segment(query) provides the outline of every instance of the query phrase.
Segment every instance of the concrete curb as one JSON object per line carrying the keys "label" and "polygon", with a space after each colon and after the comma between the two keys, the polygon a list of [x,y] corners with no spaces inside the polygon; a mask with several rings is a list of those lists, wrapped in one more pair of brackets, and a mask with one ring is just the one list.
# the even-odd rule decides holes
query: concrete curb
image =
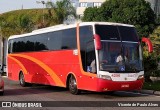
{"label": "concrete curb", "polygon": [[148,90],[141,90],[140,93],[149,94],[155,95],[159,95],[160,97],[160,91]]}
{"label": "concrete curb", "polygon": [[159,95],[160,97],[160,91],[154,91],[155,96],[156,95]]}

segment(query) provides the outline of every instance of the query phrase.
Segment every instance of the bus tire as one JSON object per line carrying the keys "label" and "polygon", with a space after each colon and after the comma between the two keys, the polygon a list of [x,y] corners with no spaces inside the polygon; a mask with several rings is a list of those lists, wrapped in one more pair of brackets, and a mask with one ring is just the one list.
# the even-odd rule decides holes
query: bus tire
{"label": "bus tire", "polygon": [[19,78],[19,82],[22,87],[24,87],[28,84],[25,82],[25,80],[23,72],[20,72]]}
{"label": "bus tire", "polygon": [[75,94],[73,95],[77,95],[80,94],[80,90],[78,90],[77,85],[77,83],[75,78],[72,74],[71,77],[69,79],[69,89],[70,93]]}

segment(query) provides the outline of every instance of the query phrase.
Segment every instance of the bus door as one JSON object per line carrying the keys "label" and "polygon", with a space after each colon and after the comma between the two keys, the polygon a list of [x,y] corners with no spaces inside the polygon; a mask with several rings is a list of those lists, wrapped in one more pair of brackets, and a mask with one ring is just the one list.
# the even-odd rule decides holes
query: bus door
{"label": "bus door", "polygon": [[80,80],[81,83],[79,83],[80,86],[88,89],[89,90],[95,90],[96,88],[96,77],[95,79],[97,72],[96,64],[95,49],[93,35],[93,31],[91,26],[82,26],[84,27],[80,27],[80,49],[81,59],[82,63],[81,61],[82,69],[84,69],[80,72],[85,73],[81,79]]}

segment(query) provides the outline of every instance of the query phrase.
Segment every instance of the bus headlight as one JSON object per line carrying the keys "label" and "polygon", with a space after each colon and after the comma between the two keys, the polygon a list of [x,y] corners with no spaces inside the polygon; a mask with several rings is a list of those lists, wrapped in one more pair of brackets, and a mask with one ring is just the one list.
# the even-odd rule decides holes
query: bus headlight
{"label": "bus headlight", "polygon": [[112,80],[110,76],[106,75],[103,75],[99,74],[98,77],[99,78],[103,79]]}
{"label": "bus headlight", "polygon": [[138,80],[141,79],[145,78],[144,77],[144,75],[139,75]]}

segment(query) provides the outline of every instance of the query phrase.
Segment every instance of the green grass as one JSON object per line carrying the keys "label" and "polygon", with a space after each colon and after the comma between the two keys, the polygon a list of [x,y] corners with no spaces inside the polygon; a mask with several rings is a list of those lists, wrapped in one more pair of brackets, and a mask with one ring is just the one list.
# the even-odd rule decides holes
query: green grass
{"label": "green grass", "polygon": [[160,81],[158,82],[145,82],[143,88],[143,89],[150,90],[160,91]]}

